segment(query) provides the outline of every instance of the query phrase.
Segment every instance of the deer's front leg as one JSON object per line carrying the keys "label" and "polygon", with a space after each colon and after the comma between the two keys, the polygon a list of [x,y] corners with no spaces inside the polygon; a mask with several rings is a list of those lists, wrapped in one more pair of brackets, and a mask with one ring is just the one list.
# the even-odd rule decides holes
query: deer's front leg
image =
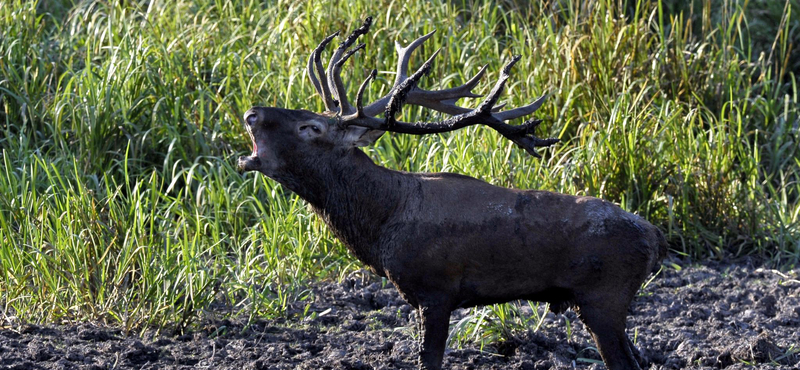
{"label": "deer's front leg", "polygon": [[442,304],[436,305],[431,304],[427,305],[421,304],[419,309],[421,313],[424,330],[420,351],[420,368],[426,370],[440,370],[441,368],[448,333],[450,310],[447,306]]}

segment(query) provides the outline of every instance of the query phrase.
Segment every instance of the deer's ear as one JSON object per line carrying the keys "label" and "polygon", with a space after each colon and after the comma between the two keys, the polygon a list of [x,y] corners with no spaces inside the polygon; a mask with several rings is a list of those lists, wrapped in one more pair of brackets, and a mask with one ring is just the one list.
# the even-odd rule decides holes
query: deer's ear
{"label": "deer's ear", "polygon": [[301,139],[306,140],[311,140],[319,137],[325,134],[327,130],[327,124],[316,120],[308,120],[310,121],[301,122],[297,127],[297,134]]}
{"label": "deer's ear", "polygon": [[349,126],[347,129],[344,140],[349,143],[353,146],[357,147],[361,147],[371,145],[376,141],[383,135],[385,131],[377,130],[373,130],[362,127],[356,126]]}

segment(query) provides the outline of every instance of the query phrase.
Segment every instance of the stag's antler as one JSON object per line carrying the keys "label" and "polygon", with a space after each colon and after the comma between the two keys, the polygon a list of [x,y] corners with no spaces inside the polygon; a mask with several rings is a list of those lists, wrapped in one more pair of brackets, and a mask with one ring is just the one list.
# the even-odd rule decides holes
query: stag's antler
{"label": "stag's antler", "polygon": [[[309,59],[308,74],[319,95],[323,97],[327,110],[341,115],[341,124],[347,126],[358,126],[376,130],[422,135],[423,134],[448,132],[472,125],[481,124],[492,128],[534,156],[540,157],[534,148],[551,146],[560,140],[556,138],[542,139],[534,135],[534,130],[542,121],[537,119],[531,119],[518,126],[503,122],[531,114],[541,106],[546,96],[540,97],[528,105],[514,109],[497,112],[502,106],[495,106],[509,76],[510,69],[521,57],[515,56],[503,69],[497,83],[480,105],[472,110],[455,104],[458,99],[468,97],[481,97],[471,92],[485,73],[487,66],[483,66],[477,74],[463,85],[449,89],[431,91],[415,87],[420,79],[430,71],[432,61],[438,55],[439,49],[411,76],[407,75],[411,53],[433,35],[434,31],[415,40],[406,47],[395,44],[399,56],[395,82],[389,93],[365,107],[361,104],[365,87],[375,78],[377,70],[373,70],[359,88],[355,108],[350,105],[346,96],[346,91],[340,77],[341,66],[354,53],[363,48],[364,43],[347,52],[359,36],[368,32],[373,18],[367,17],[360,28],[353,32],[336,50],[329,63],[327,80],[320,59],[320,53],[338,32],[326,37],[314,51]],[[455,115],[444,121],[407,123],[394,119],[404,104],[420,105],[440,112]],[[382,111],[386,112],[384,119],[375,118]],[[315,75],[315,69],[319,79]]]}

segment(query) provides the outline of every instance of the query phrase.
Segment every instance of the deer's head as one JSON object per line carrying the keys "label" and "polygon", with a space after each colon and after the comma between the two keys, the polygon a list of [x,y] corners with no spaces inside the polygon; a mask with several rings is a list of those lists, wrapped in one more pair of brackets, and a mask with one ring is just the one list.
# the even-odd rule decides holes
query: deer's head
{"label": "deer's head", "polygon": [[[368,17],[363,24],[342,42],[332,55],[326,73],[319,55],[338,33],[333,34],[324,39],[309,57],[307,71],[315,90],[324,100],[326,112],[319,114],[304,110],[257,107],[252,108],[244,114],[245,125],[253,141],[253,155],[239,158],[239,167],[245,171],[256,170],[274,178],[287,166],[294,165],[295,158],[313,158],[345,152],[353,148],[372,144],[386,131],[419,135],[451,131],[477,124],[489,126],[536,157],[535,147],[550,146],[559,140],[554,138],[542,139],[534,136],[534,129],[541,121],[533,118],[520,125],[507,125],[505,121],[531,114],[543,104],[544,96],[523,107],[501,111],[502,106],[495,106],[509,76],[510,68],[519,60],[519,56],[514,57],[503,69],[497,83],[480,105],[472,110],[454,104],[460,98],[481,96],[471,92],[486,71],[486,65],[472,78],[461,86],[442,90],[427,90],[415,87],[420,79],[430,71],[432,62],[439,52],[435,52],[416,72],[408,77],[408,66],[411,53],[433,35],[433,31],[417,39],[405,47],[395,44],[399,56],[394,84],[389,93],[366,106],[362,105],[362,96],[369,83],[375,78],[377,71],[373,70],[361,85],[356,96],[355,105],[350,104],[340,74],[341,68],[348,58],[366,45],[362,44],[347,50],[359,37],[369,31],[372,19]],[[404,104],[420,105],[453,116],[443,121],[408,123],[394,119]],[[381,112],[385,113],[384,118],[376,118]]]}

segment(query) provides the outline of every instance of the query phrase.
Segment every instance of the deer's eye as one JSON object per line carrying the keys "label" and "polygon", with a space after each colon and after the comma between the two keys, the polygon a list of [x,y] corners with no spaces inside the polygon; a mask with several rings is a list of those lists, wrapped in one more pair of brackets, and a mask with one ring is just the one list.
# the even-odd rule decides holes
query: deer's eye
{"label": "deer's eye", "polygon": [[245,118],[246,123],[251,126],[255,124],[258,118],[256,113],[249,113]]}

